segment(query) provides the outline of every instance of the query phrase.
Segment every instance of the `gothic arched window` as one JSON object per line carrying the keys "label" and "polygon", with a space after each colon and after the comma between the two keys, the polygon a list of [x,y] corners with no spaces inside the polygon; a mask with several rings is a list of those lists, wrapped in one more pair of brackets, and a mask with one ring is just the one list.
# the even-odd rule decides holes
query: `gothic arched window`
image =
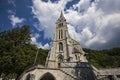
{"label": "gothic arched window", "polygon": [[63,31],[61,29],[61,40],[63,37]]}
{"label": "gothic arched window", "polygon": [[63,30],[62,29],[58,31],[59,40],[60,39],[64,38],[63,37]]}
{"label": "gothic arched window", "polygon": [[60,41],[59,46],[59,51],[63,51],[63,45]]}
{"label": "gothic arched window", "polygon": [[59,40],[60,38],[60,29],[59,31]]}

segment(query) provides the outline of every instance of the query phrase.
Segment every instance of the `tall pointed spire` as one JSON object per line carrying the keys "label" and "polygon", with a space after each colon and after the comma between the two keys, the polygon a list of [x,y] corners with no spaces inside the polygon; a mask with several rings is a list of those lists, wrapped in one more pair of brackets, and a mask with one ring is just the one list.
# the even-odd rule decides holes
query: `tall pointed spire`
{"label": "tall pointed spire", "polygon": [[62,9],[61,11],[60,18],[64,17],[63,14]]}
{"label": "tall pointed spire", "polygon": [[57,22],[66,21],[66,20],[63,14],[62,9],[61,12],[60,16],[57,21]]}

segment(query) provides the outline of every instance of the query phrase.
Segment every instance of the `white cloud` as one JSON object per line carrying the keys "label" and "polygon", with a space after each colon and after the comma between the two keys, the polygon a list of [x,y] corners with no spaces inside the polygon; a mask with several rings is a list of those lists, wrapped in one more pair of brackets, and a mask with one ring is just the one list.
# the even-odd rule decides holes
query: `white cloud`
{"label": "white cloud", "polygon": [[81,36],[79,32],[76,32],[75,27],[69,24],[67,25],[68,27],[68,31],[71,37],[77,41],[81,42],[79,41],[81,41]]}
{"label": "white cloud", "polygon": [[42,45],[40,42],[38,47],[44,49],[50,49],[50,45],[47,43],[43,45]]}
{"label": "white cloud", "polygon": [[15,25],[18,24],[22,23],[25,19],[24,18],[20,18],[14,15],[10,15],[8,16],[11,21],[11,23],[13,26],[13,27],[17,26]]}
{"label": "white cloud", "polygon": [[92,38],[93,35],[91,31],[90,31],[88,27],[86,27],[86,29],[85,27],[81,33],[83,40],[85,40],[85,41],[91,38]]}
{"label": "white cloud", "polygon": [[37,34],[32,35],[31,40],[31,44],[33,44],[37,45],[38,48],[46,49],[50,49],[50,45],[47,43],[43,45],[42,46],[41,42],[38,42],[37,39],[40,38],[40,35],[36,33]]}
{"label": "white cloud", "polygon": [[36,38],[34,37],[31,38],[31,43],[33,44],[37,44]]}
{"label": "white cloud", "polygon": [[36,33],[35,32],[34,37],[38,39],[40,36],[40,34]]}
{"label": "white cloud", "polygon": [[16,7],[15,1],[13,0],[8,0],[8,3],[13,5],[13,7]]}
{"label": "white cloud", "polygon": [[34,15],[34,17],[38,19],[40,23],[41,24],[36,23],[39,25],[36,25],[36,28],[39,30],[44,30],[44,32],[45,36],[43,37],[48,38],[53,38],[53,34],[55,30],[55,23],[60,14],[61,9],[64,9],[66,4],[69,0],[61,0],[57,2],[53,3],[49,1],[50,2],[44,2],[41,0],[33,0],[33,4],[32,11]]}
{"label": "white cloud", "polygon": [[[120,0],[96,0],[96,1],[91,3],[91,0],[81,0],[76,4],[75,4],[69,9],[66,8],[66,4],[69,2],[66,0],[64,0],[64,2],[63,4],[63,0],[61,0],[55,3],[50,2],[44,2],[40,0],[33,0],[33,4],[32,11],[34,15],[34,17],[38,19],[39,21],[39,27],[36,28],[44,30],[45,34],[45,38],[53,38],[53,36],[55,29],[55,23],[60,14],[60,6],[62,9],[66,9],[65,13],[64,14],[69,24],[68,25],[69,32],[72,37],[73,38],[80,42],[82,47],[84,47],[96,49],[110,48],[111,47],[120,46],[120,38],[118,37],[120,33],[120,4],[119,6]],[[113,5],[115,6],[112,6]],[[82,11],[83,10],[85,11]]]}
{"label": "white cloud", "polygon": [[78,8],[79,13],[80,11],[88,9],[90,5],[90,0],[80,0],[77,4],[73,5],[73,6],[74,9]]}
{"label": "white cloud", "polygon": [[118,13],[120,13],[120,0],[96,0],[97,6],[99,8],[103,10],[105,14]]}
{"label": "white cloud", "polygon": [[16,14],[14,11],[10,10],[6,11],[10,14],[16,15],[14,14]]}
{"label": "white cloud", "polygon": [[32,35],[30,36],[32,36],[31,39],[31,43],[33,44],[37,44],[37,40],[40,36],[40,34],[36,33]]}

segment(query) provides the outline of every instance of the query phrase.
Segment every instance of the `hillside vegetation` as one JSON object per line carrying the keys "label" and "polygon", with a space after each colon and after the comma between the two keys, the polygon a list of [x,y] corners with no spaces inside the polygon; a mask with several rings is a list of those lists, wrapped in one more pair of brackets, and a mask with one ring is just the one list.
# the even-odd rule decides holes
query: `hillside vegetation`
{"label": "hillside vegetation", "polygon": [[[11,79],[12,78],[16,78],[23,72],[25,68],[29,66],[34,64],[35,57],[38,49],[39,48],[35,47],[37,46],[30,43],[31,41],[31,34],[29,28],[29,26],[25,25],[23,26],[14,28],[14,29],[2,32],[0,32],[0,76],[5,80]],[[48,52],[48,50],[39,49],[38,58],[37,56],[36,64],[44,64],[45,62],[46,57]]]}
{"label": "hillside vegetation", "polygon": [[[27,67],[32,65],[33,67],[35,58],[37,52],[38,50],[38,54],[37,59],[35,64],[40,64],[44,65],[45,63],[46,58],[49,50],[37,49],[39,48],[35,47],[37,46],[30,43],[31,41],[31,33],[29,29],[29,26],[25,25],[23,26],[14,28],[11,30],[6,31],[2,32],[0,32],[0,76],[5,80],[11,79],[13,78],[17,78],[26,68]],[[84,51],[88,53],[89,53],[87,58],[89,59],[90,63],[91,63],[98,68],[109,68],[120,67],[120,48],[115,48],[106,50],[96,51],[98,50],[85,49],[84,47]]]}
{"label": "hillside vegetation", "polygon": [[94,65],[95,67],[100,68],[115,68],[120,67],[120,48],[115,48],[103,50],[96,50],[86,49],[84,48],[83,50],[88,53],[87,57],[90,63]]}

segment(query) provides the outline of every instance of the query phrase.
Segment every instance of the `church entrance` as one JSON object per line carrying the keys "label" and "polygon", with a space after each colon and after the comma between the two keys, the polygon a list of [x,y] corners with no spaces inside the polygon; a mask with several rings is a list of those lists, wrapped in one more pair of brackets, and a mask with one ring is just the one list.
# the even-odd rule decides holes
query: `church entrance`
{"label": "church entrance", "polygon": [[40,80],[56,80],[54,76],[50,73],[48,72],[49,73],[45,73]]}

